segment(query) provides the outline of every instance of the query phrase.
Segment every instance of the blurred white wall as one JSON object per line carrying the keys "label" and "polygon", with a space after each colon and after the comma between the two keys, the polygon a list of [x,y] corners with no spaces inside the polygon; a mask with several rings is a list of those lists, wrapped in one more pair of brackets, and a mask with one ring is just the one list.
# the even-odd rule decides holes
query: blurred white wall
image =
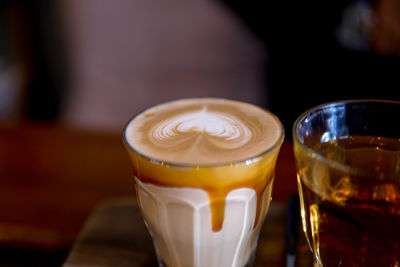
{"label": "blurred white wall", "polygon": [[170,0],[166,1],[146,0],[61,0],[62,16],[65,28],[69,60],[71,64],[72,78],[62,115],[62,122],[75,127],[119,131],[134,114],[152,105],[178,98],[200,96],[216,96],[241,100],[265,106],[267,101],[265,79],[266,50],[261,43],[229,9],[216,0]]}

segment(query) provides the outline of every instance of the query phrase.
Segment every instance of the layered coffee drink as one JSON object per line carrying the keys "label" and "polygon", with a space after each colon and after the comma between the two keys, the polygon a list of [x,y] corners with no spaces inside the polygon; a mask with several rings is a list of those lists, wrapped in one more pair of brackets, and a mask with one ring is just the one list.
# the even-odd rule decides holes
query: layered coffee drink
{"label": "layered coffee drink", "polygon": [[266,215],[271,198],[272,185],[276,160],[284,135],[282,125],[274,115],[258,107],[245,103],[231,100],[211,98],[179,100],[156,106],[141,113],[129,122],[124,132],[124,139],[133,163],[138,202],[144,219],[152,236],[160,266],[245,266],[252,260],[261,226]]}

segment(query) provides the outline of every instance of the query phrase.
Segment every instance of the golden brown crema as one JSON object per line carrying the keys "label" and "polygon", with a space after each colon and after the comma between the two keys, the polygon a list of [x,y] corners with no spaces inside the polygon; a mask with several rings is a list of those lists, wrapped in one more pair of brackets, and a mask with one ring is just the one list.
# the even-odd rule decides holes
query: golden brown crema
{"label": "golden brown crema", "polygon": [[258,107],[249,104],[231,100],[208,98],[202,99],[192,99],[180,100],[156,106],[145,111],[130,122],[126,130],[126,138],[130,146],[139,153],[147,157],[163,162],[188,165],[218,165],[231,162],[236,162],[257,156],[266,151],[272,146],[278,142],[282,134],[282,128],[278,120],[270,113]]}
{"label": "golden brown crema", "polygon": [[212,230],[217,231],[222,228],[224,215],[225,199],[230,191],[240,188],[249,188],[254,189],[257,195],[257,212],[254,224],[256,225],[262,212],[263,201],[261,197],[273,179],[274,168],[279,149],[283,139],[283,129],[281,124],[275,116],[260,108],[250,104],[231,100],[211,98],[179,100],[156,106],[145,111],[134,118],[125,129],[125,140],[130,148],[130,152],[136,177],[143,182],[168,187],[186,187],[199,188],[205,190],[209,196],[212,219]]}

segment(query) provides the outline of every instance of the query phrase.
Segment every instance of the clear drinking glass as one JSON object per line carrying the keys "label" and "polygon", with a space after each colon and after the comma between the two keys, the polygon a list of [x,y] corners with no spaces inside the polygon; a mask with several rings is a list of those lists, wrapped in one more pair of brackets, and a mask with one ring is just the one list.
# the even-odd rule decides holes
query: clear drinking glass
{"label": "clear drinking glass", "polygon": [[[160,266],[195,266],[199,267],[250,266],[253,260],[260,230],[270,204],[275,165],[278,153],[284,138],[283,127],[277,118],[270,113],[250,105],[233,101],[217,99],[191,99],[182,101],[173,101],[145,111],[134,118],[124,130],[124,141],[131,158],[134,170],[138,203],[144,220],[152,237]],[[275,126],[275,134],[274,141],[264,148],[259,146],[261,152],[251,157],[232,159],[222,163],[218,160],[218,150],[209,157],[215,157],[216,162],[203,164],[177,163],[175,157],[181,158],[180,149],[193,145],[188,156],[215,144],[232,147],[244,146],[250,145],[253,139],[249,139],[248,143],[240,139],[242,134],[247,135],[253,126],[256,132],[262,132],[258,125],[260,121],[254,116],[242,121],[254,120],[258,123],[249,122],[250,128],[246,129],[235,118],[241,116],[238,107],[244,108],[243,115],[256,109],[267,117]],[[155,142],[161,149],[160,154],[174,152],[174,157],[161,160],[157,157],[147,155],[145,151],[141,150],[138,143],[155,131],[161,139]],[[165,131],[154,130],[156,126],[136,127],[137,121],[143,121],[154,117],[163,118],[155,124],[164,126]],[[168,147],[168,138],[174,138],[175,134],[179,137],[173,140],[174,147]],[[139,138],[130,138],[139,130],[145,134]],[[223,153],[229,156],[229,149],[225,148]],[[202,138],[206,139],[203,145],[198,145]]]}
{"label": "clear drinking glass", "polygon": [[400,266],[400,131],[396,119],[400,114],[400,102],[377,100],[352,100],[322,105],[307,111],[298,118],[293,127],[294,148],[297,168],[297,176],[301,207],[301,214],[303,229],[317,266]]}

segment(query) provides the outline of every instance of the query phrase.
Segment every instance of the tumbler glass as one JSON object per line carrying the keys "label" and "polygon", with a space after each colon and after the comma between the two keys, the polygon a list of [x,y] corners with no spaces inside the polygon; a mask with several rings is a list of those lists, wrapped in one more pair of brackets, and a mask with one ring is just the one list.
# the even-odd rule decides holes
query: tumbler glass
{"label": "tumbler glass", "polygon": [[395,119],[400,115],[400,102],[377,100],[350,100],[321,105],[305,112],[296,121],[293,128],[294,149],[297,169],[297,177],[300,199],[303,230],[314,257],[315,263],[320,266],[400,266],[400,130]]}
{"label": "tumbler glass", "polygon": [[254,260],[254,255],[260,230],[270,204],[275,165],[279,150],[284,138],[283,128],[278,118],[261,108],[245,103],[231,100],[211,98],[198,98],[172,101],[149,109],[135,117],[126,127],[124,133],[124,141],[133,165],[138,202],[142,215],[153,239],[159,266],[180,267],[237,267],[250,266]]}

